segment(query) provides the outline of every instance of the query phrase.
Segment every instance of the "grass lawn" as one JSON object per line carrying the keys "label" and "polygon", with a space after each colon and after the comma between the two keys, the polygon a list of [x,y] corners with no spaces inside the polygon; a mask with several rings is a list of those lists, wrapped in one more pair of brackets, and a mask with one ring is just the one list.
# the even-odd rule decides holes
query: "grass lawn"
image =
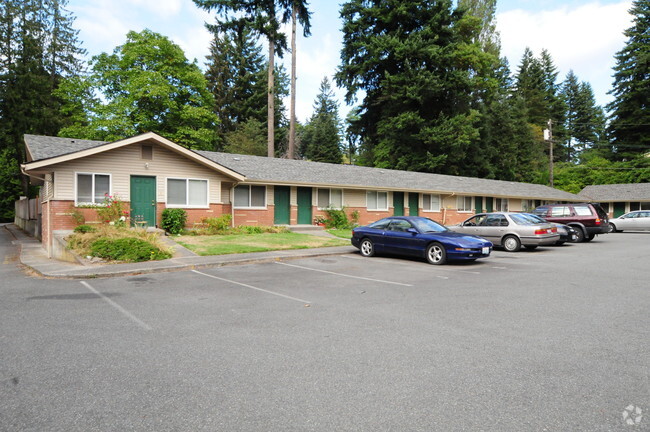
{"label": "grass lawn", "polygon": [[328,238],[296,233],[265,233],[263,234],[246,234],[172,237],[176,242],[202,256],[240,253],[259,252],[275,250],[300,249],[350,245],[349,240]]}
{"label": "grass lawn", "polygon": [[328,229],[327,232],[335,236],[340,237],[346,239],[350,239],[352,236],[352,230],[350,229]]}

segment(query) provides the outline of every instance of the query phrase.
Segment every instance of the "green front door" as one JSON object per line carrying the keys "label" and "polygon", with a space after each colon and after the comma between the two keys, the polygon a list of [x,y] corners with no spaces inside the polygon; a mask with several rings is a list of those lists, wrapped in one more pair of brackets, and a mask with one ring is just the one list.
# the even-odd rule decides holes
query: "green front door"
{"label": "green front door", "polygon": [[624,202],[614,202],[614,213],[613,215],[615,218],[623,215],[625,212],[626,207]]}
{"label": "green front door", "polygon": [[130,183],[130,214],[132,226],[149,227],[156,227],[156,178],[147,176],[131,176]]}
{"label": "green front door", "polygon": [[290,222],[290,188],[287,186],[274,186],[274,223],[277,225],[288,225]]}
{"label": "green front door", "polygon": [[403,216],[404,214],[404,193],[402,192],[393,192],[393,199],[394,215],[397,216]]}
{"label": "green front door", "polygon": [[480,197],[478,196],[474,198],[475,206],[475,213],[478,214],[483,212],[483,197]]}
{"label": "green front door", "polygon": [[409,200],[408,198],[409,206],[409,215],[412,216],[418,216],[419,208],[419,194],[415,193],[409,193]]}
{"label": "green front door", "polygon": [[487,197],[486,200],[486,212],[493,212],[493,198],[491,197]]}
{"label": "green front door", "polygon": [[297,190],[297,224],[312,224],[312,188],[304,187],[298,187]]}

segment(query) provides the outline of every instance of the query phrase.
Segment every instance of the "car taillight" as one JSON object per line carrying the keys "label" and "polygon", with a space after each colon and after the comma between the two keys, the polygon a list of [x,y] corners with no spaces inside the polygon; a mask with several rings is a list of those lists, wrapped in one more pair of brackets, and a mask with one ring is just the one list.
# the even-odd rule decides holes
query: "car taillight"
{"label": "car taillight", "polygon": [[535,235],[543,235],[548,233],[552,231],[551,229],[538,229],[534,231]]}
{"label": "car taillight", "polygon": [[551,230],[553,233],[557,233],[558,232],[557,227],[554,226]]}
{"label": "car taillight", "polygon": [[601,223],[601,219],[597,218],[596,217],[595,224],[598,225]]}

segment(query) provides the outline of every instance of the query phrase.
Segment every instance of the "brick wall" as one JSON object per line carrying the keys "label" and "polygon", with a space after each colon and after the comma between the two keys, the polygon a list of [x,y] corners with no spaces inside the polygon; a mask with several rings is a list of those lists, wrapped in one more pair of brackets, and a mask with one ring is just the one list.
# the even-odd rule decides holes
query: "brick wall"
{"label": "brick wall", "polygon": [[[217,218],[225,213],[230,215],[230,205],[220,204],[210,204],[208,209],[184,209],[187,214],[186,228],[192,228],[196,223],[200,223],[201,219],[206,218]],[[156,216],[157,226],[160,227],[162,222],[162,213],[166,207],[164,203],[158,203],[157,205]]]}
{"label": "brick wall", "polygon": [[265,209],[235,209],[234,220],[234,225],[260,225],[269,226],[274,225],[274,205],[270,205]]}

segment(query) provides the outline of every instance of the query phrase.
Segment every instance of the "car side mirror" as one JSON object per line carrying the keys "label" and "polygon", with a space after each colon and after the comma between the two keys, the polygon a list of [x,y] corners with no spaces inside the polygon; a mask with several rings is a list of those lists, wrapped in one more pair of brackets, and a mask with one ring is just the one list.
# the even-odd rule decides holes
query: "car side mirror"
{"label": "car side mirror", "polygon": [[413,234],[418,234],[418,231],[414,228],[410,227],[412,228],[408,228],[406,231]]}

